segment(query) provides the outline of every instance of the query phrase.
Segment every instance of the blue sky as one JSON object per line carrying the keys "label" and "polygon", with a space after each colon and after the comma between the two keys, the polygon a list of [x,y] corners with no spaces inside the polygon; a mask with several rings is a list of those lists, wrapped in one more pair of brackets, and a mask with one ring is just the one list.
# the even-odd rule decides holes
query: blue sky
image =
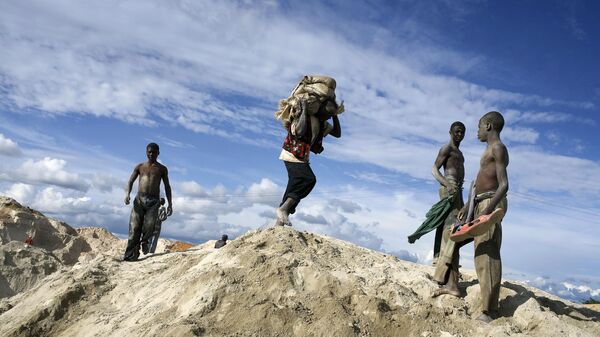
{"label": "blue sky", "polygon": [[[332,236],[423,263],[431,262],[432,234],[409,246],[406,237],[421,223],[428,208],[437,200],[437,184],[429,173],[439,147],[448,141],[448,126],[459,119],[468,127],[462,147],[466,160],[466,180],[473,180],[484,145],[476,140],[477,120],[488,110],[502,111],[507,123],[502,136],[509,149],[509,210],[504,222],[503,263],[506,277],[526,280],[567,298],[600,297],[600,200],[600,159],[598,131],[600,99],[599,43],[600,23],[596,19],[600,4],[590,1],[389,1],[340,2],[336,1],[106,1],[91,3],[60,1],[3,1],[0,8],[0,192],[75,226],[104,226],[116,233],[126,233],[129,208],[123,204],[124,186],[135,164],[144,160],[144,145],[153,140],[161,145],[160,160],[169,167],[174,194],[174,216],[163,225],[164,236],[197,242],[213,239],[227,232],[232,238],[253,228],[270,226],[287,178],[283,164],[277,159],[285,131],[273,117],[279,99],[285,98],[303,74],[327,74],[338,79],[337,97],[345,101],[346,111],[341,117],[343,138],[325,140],[325,152],[311,159],[318,185],[292,218],[295,227]],[[472,267],[472,246],[463,250],[461,264]]]}

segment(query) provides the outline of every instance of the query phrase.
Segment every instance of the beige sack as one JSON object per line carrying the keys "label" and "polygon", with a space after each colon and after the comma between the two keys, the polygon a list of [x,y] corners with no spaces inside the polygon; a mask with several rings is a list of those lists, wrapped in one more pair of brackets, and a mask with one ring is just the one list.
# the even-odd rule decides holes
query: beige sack
{"label": "beige sack", "polygon": [[[325,76],[310,76],[306,75],[291,92],[290,97],[279,102],[279,110],[275,113],[275,117],[283,122],[284,125],[290,122],[301,113],[300,100],[306,100],[308,107],[308,113],[312,115],[317,113],[322,102],[328,99],[335,99],[335,94],[336,82],[333,78]],[[343,101],[338,108],[338,114],[344,112]]]}

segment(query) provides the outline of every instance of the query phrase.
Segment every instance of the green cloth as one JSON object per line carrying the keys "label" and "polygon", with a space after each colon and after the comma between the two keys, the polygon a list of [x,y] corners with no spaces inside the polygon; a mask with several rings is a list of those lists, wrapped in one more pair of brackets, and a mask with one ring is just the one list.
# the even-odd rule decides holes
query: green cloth
{"label": "green cloth", "polygon": [[426,215],[426,219],[418,229],[412,234],[408,236],[409,243],[413,243],[422,236],[434,230],[438,227],[444,224],[446,219],[452,210],[454,201],[454,193],[442,199],[431,207],[431,208]]}

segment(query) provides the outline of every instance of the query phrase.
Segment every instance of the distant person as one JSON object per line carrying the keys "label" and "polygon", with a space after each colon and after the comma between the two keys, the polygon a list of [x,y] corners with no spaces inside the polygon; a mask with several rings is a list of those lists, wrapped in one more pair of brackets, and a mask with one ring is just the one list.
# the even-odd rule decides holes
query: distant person
{"label": "distant person", "polygon": [[[434,250],[433,264],[436,264],[440,253],[441,247],[449,241],[450,229],[455,222],[458,214],[464,204],[462,193],[462,189],[464,177],[464,157],[459,148],[461,142],[464,138],[466,128],[462,122],[458,121],[451,124],[449,131],[450,139],[448,143],[441,147],[432,168],[432,176],[440,183],[439,193],[440,201],[433,206],[427,214],[425,222],[413,234],[408,237],[409,243],[413,243],[421,236],[435,229]],[[443,176],[439,170],[443,167],[444,171]]]}
{"label": "distant person", "polygon": [[222,235],[221,239],[216,241],[214,248],[218,249],[226,245],[227,243],[228,237],[229,236],[225,234],[223,235]]}
{"label": "distant person", "polygon": [[32,246],[33,244],[33,239],[31,235],[28,235],[24,242],[25,243],[28,245]]}
{"label": "distant person", "polygon": [[[288,175],[288,183],[280,205],[276,210],[277,217],[276,226],[291,225],[289,215],[295,213],[298,203],[311,192],[316,183],[316,178],[309,164],[309,156],[311,151],[319,155],[323,150],[322,142],[324,137],[330,134],[337,138],[341,138],[341,129],[338,117],[338,105],[334,99],[328,99],[321,104],[318,112],[313,115],[309,114],[306,100],[301,100],[301,114],[286,126],[288,133],[285,139],[279,158],[284,162]],[[327,122],[330,118],[333,122],[333,126]]]}
{"label": "distant person", "polygon": [[[506,213],[508,204],[506,196],[509,186],[507,172],[507,167],[509,163],[509,157],[507,149],[500,139],[500,134],[504,125],[504,117],[498,112],[492,111],[485,114],[479,121],[477,137],[481,142],[487,142],[487,146],[480,160],[480,168],[474,186],[475,202],[474,217],[491,214],[496,208],[502,208]],[[480,307],[481,313],[477,319],[488,323],[497,316],[502,269],[500,252],[502,235],[501,218],[484,233],[474,237],[474,263],[480,286]],[[443,287],[439,289],[434,295],[448,294],[455,295],[451,292],[457,292],[458,288]],[[467,211],[466,204],[457,215],[460,220],[464,219]],[[452,261],[451,265],[458,273],[458,261]]]}
{"label": "distant person", "polygon": [[149,245],[148,241],[153,232],[155,225],[158,220],[158,215],[160,196],[160,183],[163,182],[168,204],[166,213],[169,217],[172,213],[172,199],[167,167],[156,161],[159,155],[159,146],[155,143],[149,143],[146,148],[147,161],[139,164],[135,167],[127,185],[126,191],[125,204],[129,206],[130,200],[130,194],[135,180],[140,176],[137,194],[134,201],[129,223],[129,234],[128,241],[124,257],[124,261],[136,261],[139,257],[140,243],[145,254],[149,252]]}
{"label": "distant person", "polygon": [[166,220],[168,216],[167,214],[167,210],[165,206],[165,199],[160,197],[160,207],[158,211],[158,218],[155,224],[154,229],[149,239],[149,243],[150,247],[149,252],[150,253],[154,254],[156,250],[159,237],[161,232],[162,222]]}

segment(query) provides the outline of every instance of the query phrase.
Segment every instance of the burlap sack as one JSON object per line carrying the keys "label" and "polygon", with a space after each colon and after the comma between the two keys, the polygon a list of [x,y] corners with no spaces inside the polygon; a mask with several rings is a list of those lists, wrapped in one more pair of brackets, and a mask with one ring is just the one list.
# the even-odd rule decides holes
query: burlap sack
{"label": "burlap sack", "polygon": [[[335,94],[336,82],[333,78],[325,76],[307,76],[303,77],[296,87],[292,91],[289,97],[279,102],[279,110],[275,113],[275,117],[283,122],[283,124],[289,123],[301,113],[300,100],[306,100],[308,108],[308,113],[312,115],[317,113],[322,102],[328,99],[335,99]],[[344,111],[343,102],[338,109],[338,114]]]}

